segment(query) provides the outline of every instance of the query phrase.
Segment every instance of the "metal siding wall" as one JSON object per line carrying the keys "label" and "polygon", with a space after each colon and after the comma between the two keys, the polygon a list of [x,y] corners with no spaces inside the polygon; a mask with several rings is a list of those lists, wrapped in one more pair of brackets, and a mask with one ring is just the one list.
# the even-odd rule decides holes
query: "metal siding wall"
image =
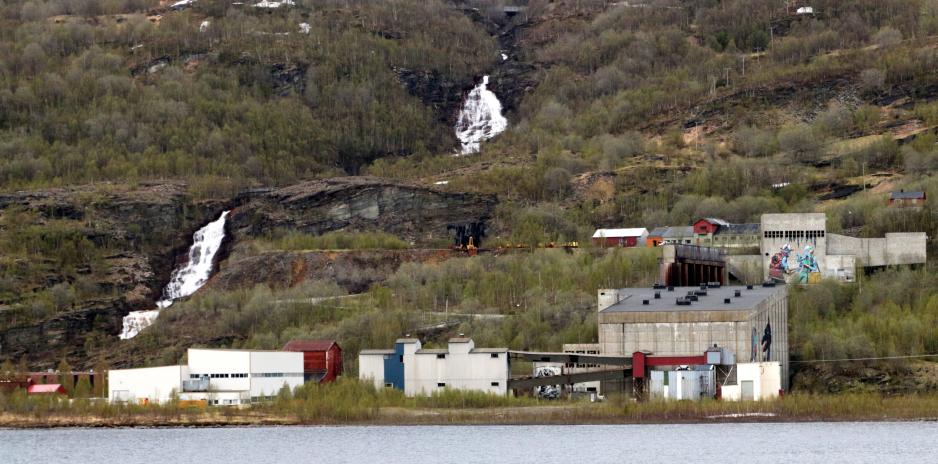
{"label": "metal siding wall", "polygon": [[402,361],[404,346],[400,343],[395,344],[394,354],[390,356],[390,358],[384,360],[384,383],[388,384],[392,384],[395,389],[403,390],[405,389],[404,366]]}

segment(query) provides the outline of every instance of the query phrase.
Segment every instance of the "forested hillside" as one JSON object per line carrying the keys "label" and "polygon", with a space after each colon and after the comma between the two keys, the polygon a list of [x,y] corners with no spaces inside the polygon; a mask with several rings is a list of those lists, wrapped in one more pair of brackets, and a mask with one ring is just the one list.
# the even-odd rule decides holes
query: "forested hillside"
{"label": "forested hillside", "polygon": [[[553,251],[453,259],[420,249],[446,246],[446,239],[421,240],[414,230],[428,226],[414,197],[451,198],[460,212],[485,218],[485,247],[587,240],[594,228],[680,225],[708,215],[734,222],[757,221],[761,213],[827,211],[828,230],[862,237],[906,230],[938,235],[934,202],[917,209],[886,208],[889,191],[921,190],[938,199],[938,2],[931,0],[552,0],[298,0],[270,8],[226,0],[0,0],[0,300],[0,332],[24,347],[41,334],[52,340],[53,353],[81,365],[173,362],[192,344],[273,348],[295,336],[339,337],[351,355],[362,347],[384,346],[403,333],[437,325],[448,312],[486,315],[424,332],[431,344],[456,331],[471,332],[480,344],[555,350],[564,342],[593,341],[596,332],[595,287],[651,284],[656,259],[649,252]],[[935,283],[928,267],[862,276],[866,290],[831,282],[793,292],[792,341],[794,359],[935,352]],[[194,229],[222,210],[250,204],[252,196],[304,181],[364,174],[380,177],[388,204],[406,205],[405,228],[368,216],[343,234],[315,234],[320,215],[347,214],[324,200],[319,211],[300,219],[273,194],[265,214],[243,210],[235,215],[240,233],[226,245],[219,278],[134,340],[118,343],[114,334],[120,315],[151,305]],[[454,128],[462,102],[485,75],[505,111],[509,127],[474,154],[459,156]],[[827,371],[805,368],[797,384],[818,390]],[[395,251],[335,255],[333,248]],[[895,390],[938,387],[923,385],[889,385]],[[365,295],[322,302],[349,292]],[[525,8],[507,15],[505,4]]]}

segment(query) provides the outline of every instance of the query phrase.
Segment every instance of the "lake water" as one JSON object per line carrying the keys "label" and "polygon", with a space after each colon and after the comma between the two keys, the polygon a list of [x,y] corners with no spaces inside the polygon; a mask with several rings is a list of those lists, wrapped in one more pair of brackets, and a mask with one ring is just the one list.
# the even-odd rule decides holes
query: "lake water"
{"label": "lake water", "polygon": [[138,463],[189,463],[196,464],[271,463],[280,462],[313,463],[600,463],[853,463],[938,462],[938,423],[811,423],[668,425],[553,426],[258,427],[238,428],[164,428],[0,430],[0,464],[70,463],[125,464]]}

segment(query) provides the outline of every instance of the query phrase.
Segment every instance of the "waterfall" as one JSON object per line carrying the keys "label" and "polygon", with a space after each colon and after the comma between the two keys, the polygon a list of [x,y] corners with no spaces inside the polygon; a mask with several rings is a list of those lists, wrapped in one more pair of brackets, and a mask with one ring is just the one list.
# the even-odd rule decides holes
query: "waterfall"
{"label": "waterfall", "polygon": [[486,75],[480,84],[475,87],[468,95],[462,109],[459,114],[455,128],[456,134],[461,143],[461,155],[478,152],[482,141],[490,139],[505,130],[508,124],[507,120],[501,113],[502,107],[500,102],[494,93],[487,89],[490,77]]}
{"label": "waterfall", "polygon": [[159,314],[160,310],[169,307],[177,299],[192,295],[207,282],[213,269],[214,258],[220,248],[225,236],[224,226],[229,211],[224,211],[218,219],[209,223],[194,233],[192,246],[189,248],[187,261],[175,269],[172,274],[169,282],[164,289],[161,298],[156,304],[157,309],[130,312],[123,320],[123,327],[119,338],[124,339],[132,338],[155,321]]}

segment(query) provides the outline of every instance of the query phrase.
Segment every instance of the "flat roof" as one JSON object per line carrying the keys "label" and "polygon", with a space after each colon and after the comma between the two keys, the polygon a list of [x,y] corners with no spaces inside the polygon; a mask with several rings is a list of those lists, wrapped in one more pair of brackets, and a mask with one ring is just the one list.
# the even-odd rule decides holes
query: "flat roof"
{"label": "flat roof", "polygon": [[393,354],[396,352],[392,349],[364,349],[360,350],[359,354],[370,355],[378,355]]}
{"label": "flat roof", "polygon": [[[676,299],[688,296],[688,292],[701,290],[699,286],[689,287],[675,287],[672,291],[647,287],[618,289],[619,294],[623,297],[619,302],[601,310],[604,313],[670,312],[709,311],[731,311],[750,310],[767,298],[785,290],[784,284],[771,287],[756,285],[749,291],[746,286],[737,286],[722,286],[718,288],[706,288],[707,295],[701,296],[689,305],[678,305]],[[654,299],[655,292],[660,292],[660,299]],[[734,296],[736,290],[740,290],[740,297]],[[725,298],[730,298],[730,303],[724,303]],[[648,305],[643,304],[643,300],[648,300]]]}

